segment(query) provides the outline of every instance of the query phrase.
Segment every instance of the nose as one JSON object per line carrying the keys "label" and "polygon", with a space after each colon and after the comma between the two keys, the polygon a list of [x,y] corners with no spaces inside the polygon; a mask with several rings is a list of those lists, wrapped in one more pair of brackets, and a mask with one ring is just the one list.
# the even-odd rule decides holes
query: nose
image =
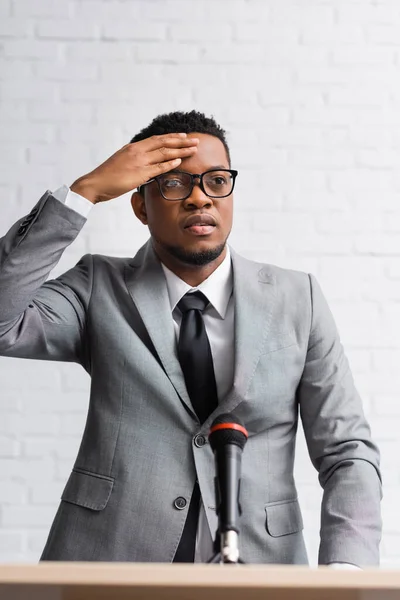
{"label": "nose", "polygon": [[198,208],[208,207],[212,205],[212,199],[207,196],[201,189],[199,185],[199,179],[195,179],[193,189],[191,194],[184,202],[185,208],[192,208],[200,209]]}

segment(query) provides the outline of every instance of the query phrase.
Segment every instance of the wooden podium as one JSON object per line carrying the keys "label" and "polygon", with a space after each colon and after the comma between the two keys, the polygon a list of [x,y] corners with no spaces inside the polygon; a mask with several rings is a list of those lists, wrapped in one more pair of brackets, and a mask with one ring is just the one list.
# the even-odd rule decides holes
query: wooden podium
{"label": "wooden podium", "polygon": [[178,565],[147,563],[108,563],[48,562],[35,565],[0,565],[0,600],[178,600],[379,600],[400,600],[400,571],[369,570],[361,571],[334,570],[328,568],[310,569],[306,567],[254,565],[218,565],[190,564]]}

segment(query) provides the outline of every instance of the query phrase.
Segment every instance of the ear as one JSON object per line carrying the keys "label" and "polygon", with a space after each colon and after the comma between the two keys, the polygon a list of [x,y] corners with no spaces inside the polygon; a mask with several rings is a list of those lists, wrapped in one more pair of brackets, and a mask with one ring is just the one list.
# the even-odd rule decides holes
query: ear
{"label": "ear", "polygon": [[132,208],[136,216],[144,225],[148,224],[146,208],[144,199],[144,195],[136,191],[132,194],[131,201]]}

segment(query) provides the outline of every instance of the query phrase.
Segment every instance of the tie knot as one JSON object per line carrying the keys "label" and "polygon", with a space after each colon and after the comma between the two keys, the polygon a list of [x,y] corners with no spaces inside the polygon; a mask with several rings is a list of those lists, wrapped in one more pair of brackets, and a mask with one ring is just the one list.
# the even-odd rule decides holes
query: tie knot
{"label": "tie knot", "polygon": [[208,300],[202,292],[198,291],[192,293],[188,293],[184,295],[177,305],[180,310],[183,314],[190,310],[198,310],[202,312],[210,302]]}

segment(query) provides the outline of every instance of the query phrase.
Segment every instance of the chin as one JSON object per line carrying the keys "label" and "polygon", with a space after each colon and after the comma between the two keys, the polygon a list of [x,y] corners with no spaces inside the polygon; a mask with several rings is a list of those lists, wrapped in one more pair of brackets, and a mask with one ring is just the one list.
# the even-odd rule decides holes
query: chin
{"label": "chin", "polygon": [[204,266],[218,259],[224,250],[226,244],[226,240],[218,244],[204,241],[192,245],[188,247],[167,245],[162,244],[163,248],[173,257],[186,265],[199,266]]}

